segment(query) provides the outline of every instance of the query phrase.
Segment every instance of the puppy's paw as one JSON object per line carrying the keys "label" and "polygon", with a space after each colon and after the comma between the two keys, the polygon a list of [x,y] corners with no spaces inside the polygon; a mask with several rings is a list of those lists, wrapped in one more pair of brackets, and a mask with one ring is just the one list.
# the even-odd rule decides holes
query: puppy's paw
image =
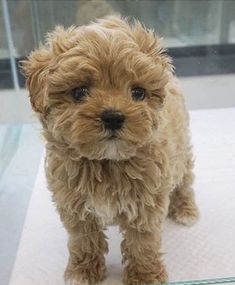
{"label": "puppy's paw", "polygon": [[156,284],[165,283],[168,281],[168,277],[167,272],[164,265],[161,265],[160,268],[154,268],[155,271],[149,272],[151,271],[143,271],[143,266],[140,268],[132,268],[131,272],[128,268],[124,271],[124,276],[123,281],[125,285],[145,285],[152,284],[150,285]]}
{"label": "puppy's paw", "polygon": [[92,260],[88,263],[83,264],[81,263],[77,263],[69,262],[64,275],[65,284],[68,285],[95,285],[104,280],[106,271],[105,265],[102,259],[97,258],[97,259]]}
{"label": "puppy's paw", "polygon": [[65,281],[65,285],[89,285],[89,282],[86,280],[81,280],[83,279],[78,280],[72,279],[67,280]]}
{"label": "puppy's paw", "polygon": [[181,203],[183,204],[176,206],[178,207],[172,207],[169,211],[169,217],[176,222],[182,224],[186,226],[191,226],[195,224],[199,219],[199,212],[197,207],[196,204],[193,203],[189,204]]}

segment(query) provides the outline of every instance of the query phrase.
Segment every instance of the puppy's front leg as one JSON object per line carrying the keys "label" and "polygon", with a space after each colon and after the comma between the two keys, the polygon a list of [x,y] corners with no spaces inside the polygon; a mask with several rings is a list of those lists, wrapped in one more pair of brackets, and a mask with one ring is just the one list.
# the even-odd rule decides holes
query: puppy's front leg
{"label": "puppy's front leg", "polygon": [[103,280],[105,277],[105,259],[104,254],[108,252],[108,247],[105,235],[94,217],[89,216],[85,221],[79,222],[73,227],[67,225],[67,229],[69,233],[69,237],[68,246],[70,256],[69,257],[69,261],[65,273],[65,278],[66,284],[77,285],[92,285]]}
{"label": "puppy's front leg", "polygon": [[146,225],[141,228],[135,226],[135,224],[122,223],[121,227],[123,231],[124,235],[124,239],[121,245],[122,252],[123,256],[123,261],[125,265],[124,274],[123,280],[126,285],[142,285],[159,283],[166,282],[168,278],[164,265],[162,261],[162,256],[160,251],[161,243],[161,232],[162,224],[165,219],[167,206],[167,201],[160,211],[157,211],[156,214],[148,212],[146,218],[147,223],[154,219],[156,220],[155,226]]}

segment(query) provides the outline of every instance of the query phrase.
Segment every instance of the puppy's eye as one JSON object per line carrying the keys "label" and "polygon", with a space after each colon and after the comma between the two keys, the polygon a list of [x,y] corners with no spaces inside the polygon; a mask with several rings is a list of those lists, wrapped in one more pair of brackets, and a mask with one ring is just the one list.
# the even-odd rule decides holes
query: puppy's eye
{"label": "puppy's eye", "polygon": [[132,94],[132,98],[136,101],[141,101],[145,99],[146,95],[146,90],[144,88],[140,87],[135,87],[133,88],[132,88],[131,92]]}
{"label": "puppy's eye", "polygon": [[82,87],[78,87],[72,90],[72,97],[77,101],[81,101],[87,94],[88,96],[88,88],[85,86],[80,86]]}

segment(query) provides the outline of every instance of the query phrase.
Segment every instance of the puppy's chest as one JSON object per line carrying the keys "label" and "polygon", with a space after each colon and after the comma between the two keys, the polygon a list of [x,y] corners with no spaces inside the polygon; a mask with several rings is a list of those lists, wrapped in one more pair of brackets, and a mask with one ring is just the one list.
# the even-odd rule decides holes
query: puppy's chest
{"label": "puppy's chest", "polygon": [[128,183],[126,179],[120,179],[120,183],[117,183],[113,177],[110,177],[108,181],[105,179],[99,182],[95,181],[95,185],[93,187],[93,191],[89,191],[87,188],[87,193],[88,193],[85,205],[87,211],[88,211],[95,215],[104,225],[111,224],[114,222],[115,218],[124,213],[128,210],[130,203],[135,204],[135,198],[131,202],[129,197],[131,193],[127,194],[126,191],[127,191],[126,187]]}
{"label": "puppy's chest", "polygon": [[143,204],[154,205],[154,197],[153,192],[158,188],[157,181],[157,171],[150,177],[144,170],[132,165],[131,167],[123,164],[121,168],[119,165],[106,165],[99,170],[99,175],[90,175],[90,181],[85,185],[87,197],[85,204],[85,209],[93,214],[105,225],[114,223],[116,218],[121,215],[125,215],[129,221],[134,220],[138,215],[138,208],[145,206]]}
{"label": "puppy's chest", "polygon": [[122,211],[121,209],[125,209],[126,208],[123,204],[122,202],[115,201],[115,202],[108,198],[103,199],[99,198],[97,199],[94,197],[89,197],[89,198],[86,202],[86,209],[91,213],[98,218],[103,225],[109,225],[113,224],[115,219]]}

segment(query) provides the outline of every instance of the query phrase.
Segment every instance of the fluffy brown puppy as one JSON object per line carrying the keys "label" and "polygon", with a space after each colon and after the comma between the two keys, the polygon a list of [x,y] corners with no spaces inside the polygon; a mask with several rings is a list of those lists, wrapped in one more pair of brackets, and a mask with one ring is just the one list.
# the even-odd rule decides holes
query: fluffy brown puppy
{"label": "fluffy brown puppy", "polygon": [[127,21],[115,15],[86,26],[72,27],[66,30],[60,27],[47,37],[47,43],[31,54],[23,64],[32,105],[42,123],[47,152],[46,169],[48,184],[62,221],[69,235],[68,245],[70,256],[64,279],[74,285],[97,283],[105,278],[105,260],[104,255],[109,250],[104,232],[105,225],[114,224],[119,225],[124,237],[121,247],[124,266],[124,283],[129,285],[146,284],[167,281],[167,274],[162,261],[160,248],[162,226],[167,214],[177,222],[187,225],[193,224],[198,219],[198,212],[191,187],[193,179],[192,169],[193,163],[188,128],[188,116],[181,91],[172,72],[171,61],[162,48],[159,38],[151,31],[146,29],[137,21],[130,25]]}

